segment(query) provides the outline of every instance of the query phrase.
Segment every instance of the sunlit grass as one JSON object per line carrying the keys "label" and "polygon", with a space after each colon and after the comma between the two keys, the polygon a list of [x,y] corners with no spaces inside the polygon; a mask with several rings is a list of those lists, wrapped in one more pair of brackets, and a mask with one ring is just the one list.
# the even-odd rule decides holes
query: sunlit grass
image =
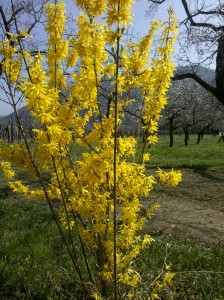
{"label": "sunlit grass", "polygon": [[189,144],[188,146],[184,146],[183,136],[175,136],[175,140],[173,148],[169,147],[169,137],[159,136],[159,142],[155,145],[151,146],[151,148],[146,150],[151,154],[151,158],[147,165],[149,167],[166,167],[170,168],[174,167],[183,168],[181,167],[198,169],[205,170],[224,170],[224,160],[221,158],[224,157],[224,143],[222,142],[218,143],[218,136],[214,137],[211,135],[207,135],[202,139],[200,144],[196,144],[196,136],[190,136]]}

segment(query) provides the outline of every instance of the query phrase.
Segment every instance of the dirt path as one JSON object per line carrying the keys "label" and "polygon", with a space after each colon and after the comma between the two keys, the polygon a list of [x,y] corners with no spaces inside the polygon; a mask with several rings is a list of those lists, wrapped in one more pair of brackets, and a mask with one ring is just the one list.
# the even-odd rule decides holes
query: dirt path
{"label": "dirt path", "polygon": [[224,242],[224,173],[217,171],[200,171],[188,169],[182,169],[183,179],[180,185],[174,189],[169,189],[161,187],[156,187],[155,191],[152,192],[148,201],[152,201],[158,197],[159,197],[157,203],[161,204],[161,208],[157,210],[155,215],[148,225],[154,229],[163,231],[165,233],[171,233],[180,232],[186,236],[191,237],[209,242]]}

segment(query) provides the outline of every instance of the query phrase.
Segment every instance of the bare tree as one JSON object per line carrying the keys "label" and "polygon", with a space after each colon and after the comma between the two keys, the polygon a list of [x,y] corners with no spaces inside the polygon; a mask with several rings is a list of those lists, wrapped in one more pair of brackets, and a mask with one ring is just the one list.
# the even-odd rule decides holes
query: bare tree
{"label": "bare tree", "polygon": [[167,96],[168,96],[168,103],[162,112],[163,117],[161,121],[161,124],[168,126],[169,132],[169,140],[170,138],[169,145],[171,147],[173,147],[174,143],[174,131],[180,127],[180,121],[181,113],[184,108],[186,104],[185,104],[183,91],[182,84],[178,83],[174,83],[172,87],[170,89]]}
{"label": "bare tree", "polygon": [[194,116],[195,108],[194,101],[196,97],[195,92],[194,86],[198,85],[196,84],[192,85],[192,84],[191,80],[187,79],[181,81],[182,85],[183,103],[181,113],[181,115],[179,119],[180,123],[180,125],[184,133],[184,142],[185,146],[188,146],[190,131],[192,128],[194,124]]}
{"label": "bare tree", "polygon": [[[179,80],[186,78],[191,78],[212,94],[224,106],[224,5],[223,0],[210,1],[208,0],[176,0],[181,4],[185,13],[186,17],[180,21],[180,37],[179,35],[180,51],[178,57],[178,62],[183,65],[192,66],[186,70],[188,72],[180,72],[175,75],[174,79]],[[198,66],[203,65],[207,67],[212,65],[210,64],[215,64],[215,80],[214,84],[208,81],[201,74],[197,74]],[[151,13],[158,9],[160,5],[171,0],[148,0],[149,4],[148,12]]]}
{"label": "bare tree", "polygon": [[189,135],[190,131],[197,134],[197,143],[200,143],[201,139],[206,131],[212,128],[221,128],[220,123],[223,119],[224,115],[222,109],[220,109],[221,104],[217,100],[215,97],[211,97],[211,94],[202,88],[199,84],[195,83],[190,79],[186,79],[180,82],[174,82],[173,86],[170,89],[168,95],[169,100],[167,105],[162,112],[163,116],[161,123],[162,125],[166,125],[169,129],[170,141],[170,145],[172,148],[174,141],[174,131],[178,129],[179,130],[183,130],[184,134],[184,143],[186,147],[188,145]]}

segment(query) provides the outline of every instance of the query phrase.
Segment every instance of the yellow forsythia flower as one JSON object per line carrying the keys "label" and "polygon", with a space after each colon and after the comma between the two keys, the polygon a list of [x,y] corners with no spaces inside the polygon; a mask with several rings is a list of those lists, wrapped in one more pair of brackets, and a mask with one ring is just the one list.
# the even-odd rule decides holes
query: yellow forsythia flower
{"label": "yellow forsythia flower", "polygon": [[169,172],[167,172],[163,171],[159,168],[157,172],[157,176],[158,176],[160,181],[162,184],[167,186],[171,188],[174,187],[179,184],[182,179],[182,175],[180,171],[174,171],[173,169]]}
{"label": "yellow forsythia flower", "polygon": [[103,300],[104,298],[98,293],[92,293],[91,295],[92,299],[97,300]]}
{"label": "yellow forsythia flower", "polygon": [[163,280],[165,285],[170,285],[172,280],[175,275],[175,273],[167,272],[166,272]]}
{"label": "yellow forsythia flower", "polygon": [[21,194],[27,194],[27,193],[29,190],[27,186],[23,185],[22,181],[14,181],[16,182],[11,182],[9,183],[9,187],[13,189],[13,192]]}
{"label": "yellow forsythia flower", "polygon": [[3,170],[4,177],[8,179],[12,179],[15,175],[15,173],[11,168],[11,164],[8,162],[2,161],[4,162],[0,162],[0,166]]}

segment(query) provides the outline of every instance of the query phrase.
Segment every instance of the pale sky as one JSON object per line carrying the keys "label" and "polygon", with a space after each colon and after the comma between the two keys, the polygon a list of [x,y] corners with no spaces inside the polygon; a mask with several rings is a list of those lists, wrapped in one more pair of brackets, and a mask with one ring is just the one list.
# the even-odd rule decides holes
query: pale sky
{"label": "pale sky", "polygon": [[[146,12],[148,7],[148,3],[147,0],[136,0],[136,2],[133,8],[134,19],[133,22],[133,27],[131,30],[135,34],[139,36],[139,37],[147,33],[148,30],[150,25],[150,20],[146,18]],[[182,7],[179,1],[173,0],[169,0],[169,6],[166,2],[160,6],[158,12],[155,17],[164,20],[166,20],[168,15],[167,11],[170,4],[173,7],[176,14],[177,19],[183,19],[184,15]],[[79,15],[78,14],[77,8],[75,7],[74,2],[73,0],[64,0],[64,1],[66,5],[66,10],[68,15],[72,14],[75,16]],[[13,110],[10,106],[0,101],[0,116],[6,115],[10,114]]]}

